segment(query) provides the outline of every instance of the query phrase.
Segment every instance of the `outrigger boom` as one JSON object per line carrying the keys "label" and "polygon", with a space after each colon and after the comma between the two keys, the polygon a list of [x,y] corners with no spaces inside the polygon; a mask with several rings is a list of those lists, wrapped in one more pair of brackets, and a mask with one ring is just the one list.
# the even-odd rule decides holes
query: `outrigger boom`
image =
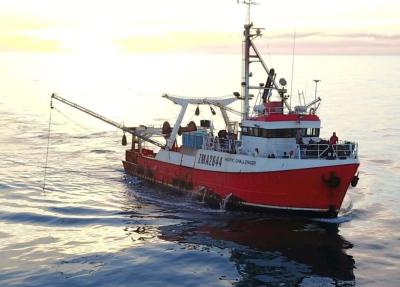
{"label": "outrigger boom", "polygon": [[53,104],[52,100],[54,99],[59,101],[69,106],[79,110],[94,117],[103,121],[123,131],[131,134],[142,140],[150,143],[161,148],[165,148],[165,144],[159,142],[148,137],[144,135],[135,127],[127,127],[124,125],[109,119],[84,107],[72,102],[53,93],[51,96],[51,108],[53,108]]}

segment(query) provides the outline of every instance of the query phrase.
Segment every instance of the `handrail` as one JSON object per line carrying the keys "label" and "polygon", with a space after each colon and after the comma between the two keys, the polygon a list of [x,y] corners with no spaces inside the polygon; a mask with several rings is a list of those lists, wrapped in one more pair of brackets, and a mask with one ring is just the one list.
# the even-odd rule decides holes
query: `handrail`
{"label": "handrail", "polygon": [[269,108],[265,108],[264,112],[260,112],[253,110],[251,114],[250,119],[252,118],[256,118],[262,116],[266,116],[279,114],[279,115],[284,113],[284,108],[282,107],[271,107]]}
{"label": "handrail", "polygon": [[206,150],[213,150],[223,152],[231,153],[235,153],[237,152],[238,142],[241,143],[238,140],[222,138],[209,136],[204,134],[203,139],[203,143],[202,148]]}
{"label": "handrail", "polygon": [[[278,143],[269,145],[270,154],[262,154],[254,151],[254,156],[266,158],[273,154],[273,158],[307,159],[313,159],[326,160],[339,158],[340,159],[357,158],[358,148],[358,144],[353,142],[345,141],[341,141],[337,144],[331,145],[327,143],[296,144],[292,143]],[[232,139],[228,139],[204,135],[203,140],[202,149],[231,153],[240,153],[241,141]],[[287,151],[285,156],[283,151]]]}
{"label": "handrail", "polygon": [[300,151],[300,159],[332,159],[337,158],[341,159],[352,158],[357,158],[358,150],[358,144],[353,142],[344,141],[340,141],[338,144],[334,144],[330,145],[329,143],[301,144],[296,146]]}

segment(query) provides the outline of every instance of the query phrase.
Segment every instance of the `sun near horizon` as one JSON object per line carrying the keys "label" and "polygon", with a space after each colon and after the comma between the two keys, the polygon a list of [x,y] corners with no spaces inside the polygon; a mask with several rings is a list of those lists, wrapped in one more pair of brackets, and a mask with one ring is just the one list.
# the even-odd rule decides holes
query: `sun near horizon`
{"label": "sun near horizon", "polygon": [[[26,1],[18,1],[2,0],[0,4],[0,52],[29,52],[38,53],[61,52],[86,54],[135,53],[193,52],[220,53],[241,53],[241,32],[246,16],[246,7],[237,4],[235,0],[210,1],[183,1],[175,0],[167,1],[155,0],[146,2],[122,0],[116,1],[52,1],[48,0]],[[326,1],[308,0],[300,2],[291,0],[273,1],[260,0],[258,5],[252,6],[252,20],[256,26],[265,28],[261,46],[276,54],[291,54],[294,35],[296,33],[296,54],[355,55],[400,55],[400,18],[398,14],[400,3],[392,0],[372,1],[348,0]]]}

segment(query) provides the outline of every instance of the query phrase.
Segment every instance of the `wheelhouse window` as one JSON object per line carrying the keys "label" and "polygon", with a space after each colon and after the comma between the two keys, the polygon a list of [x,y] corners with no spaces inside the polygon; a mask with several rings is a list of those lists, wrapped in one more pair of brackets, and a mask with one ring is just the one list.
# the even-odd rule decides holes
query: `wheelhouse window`
{"label": "wheelhouse window", "polygon": [[308,129],[303,129],[303,137],[319,137],[320,129],[318,128],[306,128]]}
{"label": "wheelhouse window", "polygon": [[266,129],[261,129],[261,133],[260,136],[264,138],[267,138],[268,136],[268,130]]}
{"label": "wheelhouse window", "polygon": [[257,128],[253,128],[252,131],[252,136],[257,137],[259,137],[259,131],[262,129]]}
{"label": "wheelhouse window", "polygon": [[[253,127],[242,127],[242,134],[243,136],[247,136],[267,138],[296,138],[297,130],[299,130],[295,128],[287,129],[265,129]],[[319,137],[320,132],[320,128],[302,128],[301,131],[302,137]]]}

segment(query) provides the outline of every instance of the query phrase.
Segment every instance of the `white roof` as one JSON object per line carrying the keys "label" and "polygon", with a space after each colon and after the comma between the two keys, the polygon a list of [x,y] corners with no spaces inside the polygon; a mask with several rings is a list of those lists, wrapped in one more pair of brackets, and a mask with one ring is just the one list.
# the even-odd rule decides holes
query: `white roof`
{"label": "white roof", "polygon": [[163,97],[170,100],[176,104],[177,104],[182,106],[187,104],[196,105],[209,105],[222,106],[226,106],[238,100],[236,97],[213,98],[187,98],[169,95],[167,94],[163,94],[162,97]]}

